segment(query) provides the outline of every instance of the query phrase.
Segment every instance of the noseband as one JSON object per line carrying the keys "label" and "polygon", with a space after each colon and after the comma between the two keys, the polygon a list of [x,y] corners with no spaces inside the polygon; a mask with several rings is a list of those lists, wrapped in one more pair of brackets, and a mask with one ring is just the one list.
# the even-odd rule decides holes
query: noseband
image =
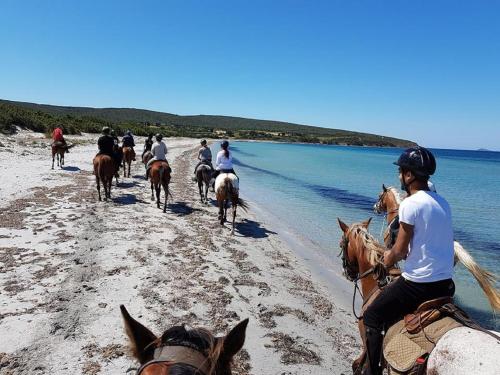
{"label": "noseband", "polygon": [[198,350],[183,346],[162,346],[155,349],[153,359],[142,365],[137,371],[136,375],[140,375],[145,368],[154,364],[163,364],[166,368],[175,365],[182,365],[192,367],[194,371],[197,375],[210,375],[210,364],[208,358]]}

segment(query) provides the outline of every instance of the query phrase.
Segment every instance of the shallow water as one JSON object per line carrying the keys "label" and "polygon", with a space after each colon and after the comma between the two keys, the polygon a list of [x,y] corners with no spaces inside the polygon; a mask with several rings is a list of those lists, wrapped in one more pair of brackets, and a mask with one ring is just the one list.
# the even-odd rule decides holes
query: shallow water
{"label": "shallow water", "polygon": [[[402,150],[398,149],[250,142],[234,142],[231,146],[234,153],[236,171],[241,176],[241,193],[265,210],[283,226],[314,243],[331,262],[338,264],[338,244],[341,233],[337,223],[337,216],[347,223],[358,222],[372,216],[371,233],[379,237],[383,224],[383,217],[376,215],[371,211],[384,182],[387,186],[399,186],[396,166],[392,164]],[[498,272],[500,261],[500,153],[433,149],[438,165],[437,173],[433,180],[439,193],[451,203],[456,238],[475,258],[479,264],[491,271]],[[490,328],[499,329],[499,322],[493,315],[486,300],[476,282],[463,267],[457,267],[455,278],[459,303],[474,317]],[[319,267],[330,267],[327,262]],[[219,146],[213,145],[214,152]]]}

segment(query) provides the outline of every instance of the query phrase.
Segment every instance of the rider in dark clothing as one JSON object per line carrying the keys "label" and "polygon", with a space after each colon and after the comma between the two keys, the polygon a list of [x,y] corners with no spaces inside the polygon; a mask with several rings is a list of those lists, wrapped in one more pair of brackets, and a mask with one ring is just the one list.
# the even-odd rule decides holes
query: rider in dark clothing
{"label": "rider in dark clothing", "polygon": [[116,168],[117,172],[121,163],[121,159],[117,152],[115,152],[115,139],[110,135],[110,131],[111,131],[109,127],[104,127],[102,130],[102,136],[98,140],[98,146],[99,150],[98,154],[103,154],[108,155],[112,157],[115,163]]}
{"label": "rider in dark clothing", "polygon": [[153,140],[153,134],[149,134],[147,139],[145,141],[144,149],[142,155],[141,154],[141,159],[143,159],[146,152],[151,151],[151,149],[153,145],[154,141]]}
{"label": "rider in dark clothing", "polygon": [[134,139],[130,131],[127,131],[126,135],[123,137],[122,142],[123,147],[135,147],[135,144]]}

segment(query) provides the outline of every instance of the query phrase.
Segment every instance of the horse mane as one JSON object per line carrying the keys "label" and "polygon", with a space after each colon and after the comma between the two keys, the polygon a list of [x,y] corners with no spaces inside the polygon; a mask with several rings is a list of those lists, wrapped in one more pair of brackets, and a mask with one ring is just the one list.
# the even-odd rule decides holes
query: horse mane
{"label": "horse mane", "polygon": [[396,202],[398,205],[399,206],[404,198],[396,188],[392,186],[388,187],[387,186],[387,190],[391,191],[393,194],[395,198]]}
{"label": "horse mane", "polygon": [[359,245],[363,247],[367,250],[365,253],[368,262],[373,266],[380,263],[382,256],[386,248],[381,244],[370,234],[365,226],[361,223],[355,223],[350,226],[348,236],[351,232],[355,235],[355,239]]}

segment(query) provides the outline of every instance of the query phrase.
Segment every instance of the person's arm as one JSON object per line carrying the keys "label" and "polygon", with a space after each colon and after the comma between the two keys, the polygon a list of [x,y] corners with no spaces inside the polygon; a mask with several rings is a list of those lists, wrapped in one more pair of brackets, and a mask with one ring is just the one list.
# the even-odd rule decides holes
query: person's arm
{"label": "person's arm", "polygon": [[222,154],[218,153],[216,159],[215,167],[218,168],[219,165],[221,161],[220,162],[221,155]]}
{"label": "person's arm", "polygon": [[400,221],[400,226],[398,235],[396,241],[394,245],[391,249],[384,252],[384,265],[388,268],[392,266],[399,261],[405,259],[408,253],[409,248],[409,244],[413,235],[414,226]]}
{"label": "person's arm", "polygon": [[199,148],[198,155],[197,159],[201,161],[201,157],[202,149],[200,149]]}

